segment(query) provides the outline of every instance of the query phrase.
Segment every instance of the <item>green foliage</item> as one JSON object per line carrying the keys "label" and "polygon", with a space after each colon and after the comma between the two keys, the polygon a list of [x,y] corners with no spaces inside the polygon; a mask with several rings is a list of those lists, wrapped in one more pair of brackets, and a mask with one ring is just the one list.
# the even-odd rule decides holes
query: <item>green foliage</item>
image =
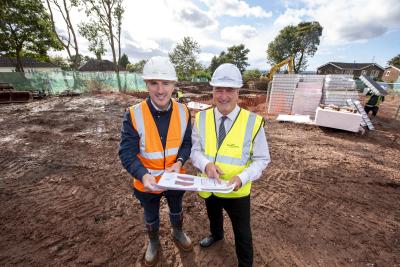
{"label": "green foliage", "polygon": [[121,57],[118,63],[119,65],[124,67],[125,69],[127,65],[128,64],[130,63],[127,55],[124,53]]}
{"label": "green foliage", "polygon": [[210,73],[208,69],[206,69],[202,68],[195,71],[192,76],[192,80],[202,80],[207,79],[207,81],[210,81],[211,79],[212,74]]}
{"label": "green foliage", "polygon": [[294,66],[295,73],[306,69],[307,65],[307,58],[308,56],[312,57],[316,53],[320,40],[323,28],[318,22],[302,22],[295,26],[287,26],[281,30],[277,37],[272,42],[268,44],[267,54],[268,62],[274,65],[286,59],[293,55],[295,63]]}
{"label": "green foliage", "polygon": [[97,59],[101,60],[101,58],[105,53],[107,51],[104,46],[104,43],[106,39],[105,34],[101,31],[99,29],[98,25],[94,22],[90,22],[86,23],[83,23],[78,26],[79,28],[79,33],[85,38],[89,41],[89,45],[88,50],[92,52],[93,52]]}
{"label": "green foliage", "polygon": [[129,63],[127,64],[126,69],[130,72],[140,73],[140,75],[143,71],[143,68],[145,64],[148,61],[144,60],[140,60],[140,61],[136,63],[131,63],[133,64]]}
{"label": "green foliage", "polygon": [[400,68],[400,54],[398,54],[398,55],[389,60],[387,63],[389,65],[395,66]]}
{"label": "green foliage", "polygon": [[252,70],[247,70],[242,74],[244,82],[253,81],[258,80],[262,74],[260,70],[256,69]]}
{"label": "green foliage", "polygon": [[[89,18],[89,22],[79,24],[79,33],[89,41],[89,50],[95,53],[97,59],[101,59],[101,56],[105,54],[106,51],[104,43],[108,42],[113,58],[113,63],[117,66],[120,56],[120,41],[122,18],[124,11],[122,4],[122,0],[87,0],[82,2],[85,6],[85,10],[86,14]],[[118,57],[116,51],[118,48]],[[119,71],[117,67],[115,71]]]}
{"label": "green foliage", "polygon": [[23,72],[23,67],[21,61],[21,57],[24,53],[34,55],[38,57],[46,58],[48,50],[52,48],[56,50],[63,49],[52,30],[49,16],[46,12],[42,3],[40,0],[1,0],[0,17],[0,50],[2,54],[15,55],[18,63],[16,70]]}
{"label": "green foliage", "polygon": [[229,47],[227,52],[223,51],[221,52],[219,56],[214,56],[211,61],[209,68],[209,72],[213,73],[218,66],[224,63],[231,63],[236,65],[242,73],[244,72],[247,66],[249,66],[248,62],[247,61],[248,59],[247,54],[248,54],[250,50],[245,48],[244,44],[240,44],[240,45]]}
{"label": "green foliage", "polygon": [[69,70],[71,69],[69,64],[66,59],[61,56],[50,56],[48,61],[53,64],[57,65],[57,66],[61,67],[62,70]]}
{"label": "green foliage", "polygon": [[71,69],[72,68],[73,69],[74,68],[74,64],[77,64],[78,67],[82,66],[84,64],[90,59],[92,59],[88,56],[84,56],[80,54],[76,55],[71,55],[71,57],[68,61]]}
{"label": "green foliage", "polygon": [[[79,62],[72,61],[72,56],[75,56],[75,58],[78,58],[79,52],[78,42],[77,37],[75,32],[75,28],[70,15],[73,9],[78,8],[80,0],[46,0],[47,6],[48,11],[50,16],[52,29],[57,39],[62,45],[66,51],[68,55],[69,59],[72,63],[72,69],[77,70],[79,66]],[[64,29],[60,31],[60,22],[57,22],[57,28],[56,26],[56,22],[53,15],[56,13],[60,14],[63,19]]]}
{"label": "green foliage", "polygon": [[177,45],[169,55],[170,60],[175,67],[177,74],[179,80],[189,80],[194,74],[197,70],[201,69],[201,65],[197,61],[197,56],[200,52],[200,48],[198,43],[189,37],[184,37],[181,43],[178,43]]}

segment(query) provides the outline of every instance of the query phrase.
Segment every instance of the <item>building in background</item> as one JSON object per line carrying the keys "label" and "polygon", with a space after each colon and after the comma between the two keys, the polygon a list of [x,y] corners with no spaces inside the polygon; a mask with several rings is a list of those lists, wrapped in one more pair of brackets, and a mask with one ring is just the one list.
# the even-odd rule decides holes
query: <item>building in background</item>
{"label": "building in background", "polygon": [[353,75],[353,79],[358,79],[362,75],[369,76],[378,79],[382,79],[383,74],[385,69],[379,65],[375,63],[351,63],[333,62],[329,62],[317,68],[317,74],[342,74]]}
{"label": "building in background", "polygon": [[[46,62],[42,62],[35,60],[37,59],[29,58],[22,58],[22,64],[25,73],[29,73],[39,71],[45,71],[49,72],[56,71],[61,71],[60,67],[52,63]],[[16,58],[8,57],[0,57],[0,72],[15,72],[16,70],[17,62]]]}
{"label": "building in background", "polygon": [[[77,70],[84,72],[115,72],[115,67],[114,63],[108,60],[103,60],[93,59],[89,59],[85,64],[78,68],[80,69]],[[127,70],[123,67],[121,66],[119,67],[120,71],[120,72],[124,72]]]}
{"label": "building in background", "polygon": [[382,80],[385,82],[389,83],[393,83],[397,81],[400,76],[400,67],[392,66],[392,65],[386,68],[382,77]]}

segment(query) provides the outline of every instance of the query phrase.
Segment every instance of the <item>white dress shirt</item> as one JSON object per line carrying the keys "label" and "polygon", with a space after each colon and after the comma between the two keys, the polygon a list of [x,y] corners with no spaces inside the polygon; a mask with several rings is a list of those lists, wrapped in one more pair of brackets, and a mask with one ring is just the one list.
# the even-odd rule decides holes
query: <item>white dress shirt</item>
{"label": "white dress shirt", "polygon": [[[254,140],[253,145],[253,153],[250,157],[251,162],[249,166],[242,171],[238,176],[241,180],[243,186],[248,182],[257,180],[261,176],[262,172],[267,166],[270,162],[270,155],[264,129],[262,127],[258,132]],[[202,152],[200,141],[199,132],[195,123],[192,130],[192,142],[191,159],[194,166],[202,172],[205,173],[205,168],[207,164],[211,161],[206,158]],[[236,105],[233,111],[227,115],[224,124],[227,135],[240,110],[240,107]],[[216,128],[214,129],[219,129],[220,124],[222,115],[217,108],[214,108],[215,117],[216,123]],[[217,133],[218,136],[218,130]]]}

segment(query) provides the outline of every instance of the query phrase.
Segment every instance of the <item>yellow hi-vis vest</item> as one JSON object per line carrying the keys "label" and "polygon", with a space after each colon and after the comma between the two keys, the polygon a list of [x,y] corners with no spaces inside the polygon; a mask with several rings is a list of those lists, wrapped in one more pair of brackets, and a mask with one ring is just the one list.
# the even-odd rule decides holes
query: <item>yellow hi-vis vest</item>
{"label": "yellow hi-vis vest", "polygon": [[[227,133],[219,149],[217,148],[218,142],[215,119],[214,109],[210,109],[197,113],[195,121],[199,133],[201,149],[204,155],[225,173],[219,178],[223,180],[229,180],[234,176],[240,174],[251,163],[250,158],[253,151],[253,141],[256,135],[264,123],[263,118],[247,110],[241,109],[234,122],[231,128]],[[230,193],[213,193],[215,195],[222,198],[238,198],[250,195],[251,185],[250,181],[237,190]],[[200,192],[199,195],[204,198],[208,198],[212,193],[210,192]],[[206,176],[204,173],[202,176]]]}

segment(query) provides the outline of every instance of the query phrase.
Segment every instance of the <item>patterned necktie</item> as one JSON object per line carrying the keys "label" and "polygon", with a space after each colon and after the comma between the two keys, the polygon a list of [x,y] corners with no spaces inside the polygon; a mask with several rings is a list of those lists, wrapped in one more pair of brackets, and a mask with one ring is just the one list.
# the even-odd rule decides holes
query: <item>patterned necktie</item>
{"label": "patterned necktie", "polygon": [[224,127],[224,122],[227,118],[227,116],[222,116],[221,118],[221,122],[219,127],[218,144],[218,148],[219,148],[223,141],[226,135],[225,126]]}

